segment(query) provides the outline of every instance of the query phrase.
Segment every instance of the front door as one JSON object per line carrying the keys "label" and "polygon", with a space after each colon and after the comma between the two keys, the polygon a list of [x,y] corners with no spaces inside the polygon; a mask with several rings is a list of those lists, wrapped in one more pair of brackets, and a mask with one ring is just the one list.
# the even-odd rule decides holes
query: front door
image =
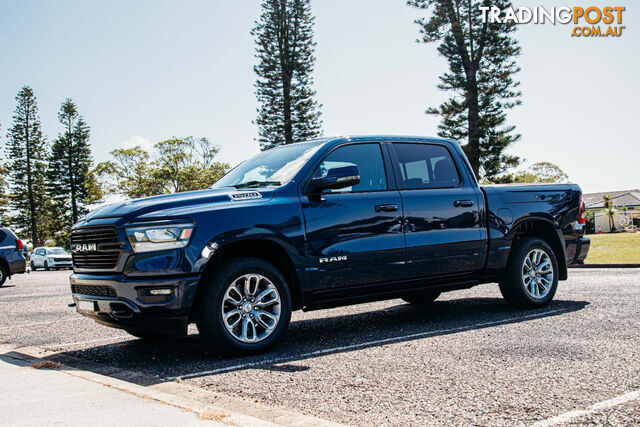
{"label": "front door", "polygon": [[302,206],[307,238],[307,249],[311,264],[310,271],[315,290],[324,290],[404,279],[404,238],[402,228],[402,201],[398,191],[390,189],[381,147],[378,143],[357,143],[343,145],[330,152],[316,169],[313,176],[321,177],[334,168],[354,165],[358,167],[361,182],[353,187],[336,190],[326,190],[321,197],[302,196]]}
{"label": "front door", "polygon": [[464,179],[446,145],[418,143],[392,143],[397,158],[394,162],[398,173],[397,179],[403,202],[405,219],[404,224],[407,254],[407,278],[414,278],[444,276],[469,273],[481,269],[484,263],[485,243],[479,209],[478,194],[473,184]]}

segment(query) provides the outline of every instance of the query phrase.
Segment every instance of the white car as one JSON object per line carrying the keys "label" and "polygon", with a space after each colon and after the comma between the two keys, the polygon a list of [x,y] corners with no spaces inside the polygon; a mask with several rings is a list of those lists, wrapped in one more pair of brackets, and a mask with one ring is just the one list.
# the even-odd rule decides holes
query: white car
{"label": "white car", "polygon": [[67,250],[61,247],[36,247],[31,256],[30,266],[32,271],[34,271],[38,268],[44,268],[45,270],[67,268],[72,268],[72,256]]}

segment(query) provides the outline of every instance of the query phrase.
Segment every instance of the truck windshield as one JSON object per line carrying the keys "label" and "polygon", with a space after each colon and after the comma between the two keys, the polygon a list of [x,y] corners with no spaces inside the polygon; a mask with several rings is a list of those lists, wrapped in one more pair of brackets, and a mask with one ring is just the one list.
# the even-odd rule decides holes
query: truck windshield
{"label": "truck windshield", "polygon": [[321,146],[321,142],[307,142],[303,143],[296,143],[264,151],[256,155],[237,166],[214,184],[212,188],[232,187],[243,188],[284,185],[289,182],[317,150]]}

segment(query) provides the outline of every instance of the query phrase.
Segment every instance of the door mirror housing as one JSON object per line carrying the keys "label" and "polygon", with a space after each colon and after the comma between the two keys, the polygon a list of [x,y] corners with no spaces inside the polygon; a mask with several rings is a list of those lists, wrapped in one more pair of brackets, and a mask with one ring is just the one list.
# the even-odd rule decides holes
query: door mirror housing
{"label": "door mirror housing", "polygon": [[311,181],[311,188],[313,192],[320,193],[324,190],[331,189],[339,189],[357,185],[360,181],[359,171],[357,166],[347,166],[330,169],[325,177],[313,178]]}

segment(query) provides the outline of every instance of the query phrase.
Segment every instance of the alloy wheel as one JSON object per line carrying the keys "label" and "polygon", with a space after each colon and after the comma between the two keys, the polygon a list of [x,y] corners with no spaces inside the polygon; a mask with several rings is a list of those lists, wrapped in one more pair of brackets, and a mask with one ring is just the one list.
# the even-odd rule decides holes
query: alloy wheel
{"label": "alloy wheel", "polygon": [[536,248],[529,251],[524,259],[522,267],[522,282],[527,293],[531,298],[538,299],[543,299],[548,295],[552,287],[554,276],[553,264],[548,254],[542,249]]}
{"label": "alloy wheel", "polygon": [[224,294],[221,311],[223,323],[228,332],[236,339],[244,343],[256,343],[264,340],[272,334],[279,322],[281,311],[281,300],[279,292],[271,280],[260,274],[245,274],[231,281]]}

